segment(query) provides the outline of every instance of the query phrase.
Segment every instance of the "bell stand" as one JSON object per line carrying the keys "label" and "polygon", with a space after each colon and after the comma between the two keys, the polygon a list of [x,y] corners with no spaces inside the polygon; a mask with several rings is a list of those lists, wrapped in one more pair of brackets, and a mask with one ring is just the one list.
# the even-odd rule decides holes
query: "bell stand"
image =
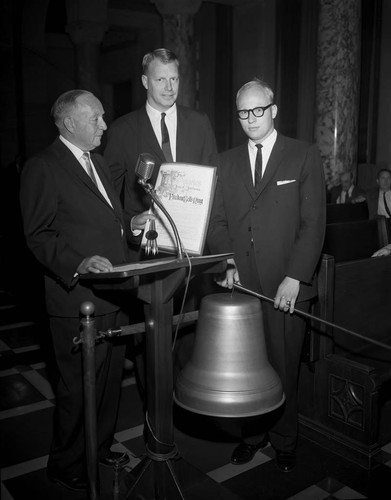
{"label": "bell stand", "polygon": [[[151,500],[199,500],[200,498],[218,500],[240,500],[233,494],[185,461],[180,455],[174,441],[173,410],[173,373],[172,350],[173,300],[175,292],[184,281],[189,263],[188,259],[169,258],[130,264],[125,271],[83,275],[81,279],[97,290],[123,290],[123,293],[130,293],[138,284],[137,295],[144,303],[145,321],[147,377],[146,384],[146,455],[137,466],[120,481],[118,499]],[[222,254],[209,256],[191,257],[192,275],[203,272],[214,273],[221,272],[223,262],[233,254]],[[87,457],[95,455],[87,450]],[[90,469],[95,470],[96,465],[92,463]]]}

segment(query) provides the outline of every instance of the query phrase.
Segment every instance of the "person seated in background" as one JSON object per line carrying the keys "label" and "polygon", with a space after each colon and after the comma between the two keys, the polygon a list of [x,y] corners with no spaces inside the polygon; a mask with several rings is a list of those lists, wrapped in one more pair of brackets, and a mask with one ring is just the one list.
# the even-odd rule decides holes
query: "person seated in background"
{"label": "person seated in background", "polygon": [[386,168],[379,170],[376,181],[378,186],[365,192],[368,206],[369,216],[370,220],[379,216],[383,216],[387,218],[391,218],[391,171]]}
{"label": "person seated in background", "polygon": [[366,199],[364,190],[355,185],[353,175],[351,172],[344,172],[340,174],[340,184],[334,187],[330,191],[330,204],[347,204],[364,202]]}
{"label": "person seated in background", "polygon": [[391,255],[391,244],[389,244],[385,246],[376,251],[372,256],[373,257],[382,257]]}

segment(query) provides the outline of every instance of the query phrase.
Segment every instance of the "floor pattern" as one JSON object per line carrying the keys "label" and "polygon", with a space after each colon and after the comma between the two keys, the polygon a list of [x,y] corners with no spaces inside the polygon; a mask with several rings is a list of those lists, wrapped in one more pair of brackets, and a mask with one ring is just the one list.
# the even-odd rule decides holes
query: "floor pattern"
{"label": "floor pattern", "polygon": [[[264,500],[382,499],[389,498],[389,487],[391,475],[391,443],[384,448],[384,464],[369,472],[303,438],[299,439],[297,468],[291,473],[287,474],[279,472],[274,465],[274,452],[270,446],[257,453],[253,461],[242,466],[230,465],[230,455],[236,443],[233,437],[222,431],[218,420],[190,413],[175,406],[174,410],[175,442],[183,459],[223,487],[223,499]],[[56,402],[48,376],[48,366],[45,360],[45,351],[41,346],[44,333],[34,321],[30,321],[17,314],[12,303],[3,296],[0,308],[0,430],[1,447],[0,470],[2,500],[24,500],[28,498],[78,500],[86,497],[49,482],[45,470],[51,437],[53,412]],[[143,414],[133,373],[124,367],[120,409],[114,449],[128,452],[132,459],[118,477],[110,469],[100,470],[101,499],[116,498],[118,480],[129,474],[145,455],[143,436]],[[206,495],[201,500],[209,500]],[[210,498],[216,500],[212,493]]]}

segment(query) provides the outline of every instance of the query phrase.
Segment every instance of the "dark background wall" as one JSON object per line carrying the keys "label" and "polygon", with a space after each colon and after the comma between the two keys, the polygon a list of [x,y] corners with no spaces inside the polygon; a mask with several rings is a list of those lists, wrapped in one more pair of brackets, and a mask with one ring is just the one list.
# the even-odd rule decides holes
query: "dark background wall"
{"label": "dark background wall", "polygon": [[[279,111],[276,125],[282,133],[313,142],[315,103],[315,80],[317,64],[317,27],[319,0],[221,0],[203,2],[194,17],[194,50],[196,61],[196,107],[208,113],[214,126],[220,151],[232,146],[244,139],[234,114],[235,95],[238,88],[254,76],[261,76],[274,87]],[[60,93],[77,85],[77,61],[74,45],[67,30],[66,0],[3,0],[1,6],[1,59],[2,73],[0,98],[2,111],[0,155],[3,169],[17,160],[21,161],[50,142],[55,134],[49,115],[51,104]],[[151,0],[108,0],[107,5],[107,28],[100,46],[99,71],[100,97],[104,105],[108,124],[118,116],[138,107],[144,102],[145,93],[140,81],[142,56],[148,51],[163,45],[164,38],[162,16]],[[391,21],[391,2],[382,0],[361,0],[362,20],[361,97],[360,101],[358,159],[359,163],[383,163],[391,165],[390,131],[391,127],[391,31],[387,29]]]}
{"label": "dark background wall", "polygon": [[[145,92],[141,84],[141,61],[144,53],[164,45],[164,21],[153,0],[2,0],[0,4],[0,104],[1,108],[0,127],[0,261],[4,285],[28,303],[39,293],[40,275],[25,247],[20,218],[18,195],[19,171],[25,159],[43,148],[55,138],[57,132],[51,121],[50,108],[59,94],[80,84],[80,55],[69,32],[69,8],[77,16],[82,12],[86,17],[86,39],[94,34],[93,24],[100,21],[98,7],[103,7],[105,28],[97,54],[89,43],[84,47],[84,63],[96,62],[97,92],[104,105],[108,126],[117,117],[142,105],[145,100]],[[234,113],[236,92],[240,86],[254,76],[262,77],[275,88],[275,101],[279,108],[276,124],[279,132],[313,142],[316,107],[317,42],[319,8],[324,0],[204,0],[193,19],[192,49],[195,59],[195,107],[208,113],[214,127],[220,152],[235,145],[245,139]],[[361,5],[361,60],[359,126],[357,150],[359,163],[391,166],[391,2],[387,0],[357,0]],[[164,0],[174,7],[188,0]],[[373,181],[373,169],[364,169],[370,173],[368,183]]]}

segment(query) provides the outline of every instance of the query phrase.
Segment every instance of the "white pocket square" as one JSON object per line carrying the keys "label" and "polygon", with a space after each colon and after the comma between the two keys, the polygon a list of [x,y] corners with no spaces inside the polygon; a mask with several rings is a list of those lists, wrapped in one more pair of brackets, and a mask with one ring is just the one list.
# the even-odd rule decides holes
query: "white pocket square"
{"label": "white pocket square", "polygon": [[296,179],[291,179],[293,180],[285,180],[277,181],[277,186],[278,186],[291,183],[296,182]]}

